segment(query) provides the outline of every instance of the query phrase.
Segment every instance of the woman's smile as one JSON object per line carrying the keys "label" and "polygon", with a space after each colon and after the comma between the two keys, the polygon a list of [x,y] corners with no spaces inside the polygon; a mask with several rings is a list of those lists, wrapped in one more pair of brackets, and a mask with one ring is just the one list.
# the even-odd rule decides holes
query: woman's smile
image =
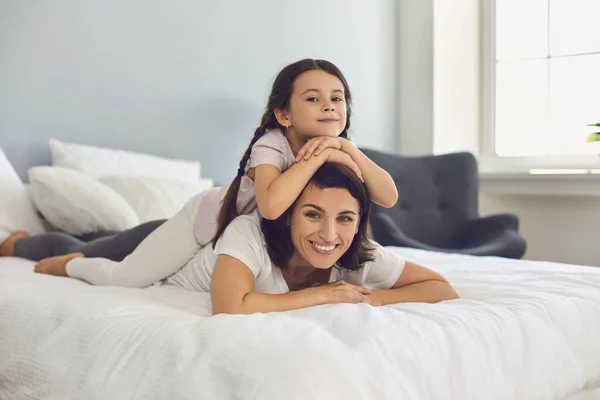
{"label": "woman's smile", "polygon": [[320,254],[329,255],[333,254],[335,250],[339,245],[340,244],[327,244],[319,243],[308,240],[311,246],[316,252]]}

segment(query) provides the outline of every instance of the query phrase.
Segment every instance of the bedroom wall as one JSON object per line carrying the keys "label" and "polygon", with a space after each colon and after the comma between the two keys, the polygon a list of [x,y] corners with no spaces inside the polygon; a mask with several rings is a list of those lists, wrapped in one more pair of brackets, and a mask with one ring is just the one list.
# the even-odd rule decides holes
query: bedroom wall
{"label": "bedroom wall", "polygon": [[342,69],[350,83],[355,100],[353,122],[355,139],[358,144],[380,149],[397,149],[396,50],[396,3],[392,0],[329,0],[282,1],[278,0],[172,0],[167,2],[155,0],[108,0],[99,2],[74,0],[5,0],[0,3],[0,144],[23,178],[31,165],[49,162],[47,139],[53,137],[68,141],[147,152],[163,156],[201,160],[204,176],[223,182],[230,180],[262,114],[270,84],[278,71],[286,64],[305,57],[329,59]]}
{"label": "bedroom wall", "polygon": [[521,231],[528,241],[527,259],[552,261],[596,266],[600,266],[600,247],[598,243],[598,234],[600,227],[600,198],[596,197],[558,196],[515,196],[482,194],[480,198],[480,207],[482,212],[486,214],[509,211],[516,213],[520,218]]}

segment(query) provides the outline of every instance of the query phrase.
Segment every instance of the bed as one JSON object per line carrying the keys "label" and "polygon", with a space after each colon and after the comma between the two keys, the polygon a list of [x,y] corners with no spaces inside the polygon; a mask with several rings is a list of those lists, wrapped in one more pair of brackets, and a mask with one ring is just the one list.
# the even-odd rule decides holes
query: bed
{"label": "bed", "polygon": [[574,265],[445,254],[402,248],[391,248],[406,258],[429,266],[447,276],[464,298],[437,304],[401,304],[376,308],[365,305],[327,305],[282,313],[211,317],[209,295],[167,286],[138,289],[94,287],[78,280],[33,274],[33,262],[17,258],[0,258],[0,399],[386,399],[460,399],[579,400],[600,398],[600,301],[600,269]]}

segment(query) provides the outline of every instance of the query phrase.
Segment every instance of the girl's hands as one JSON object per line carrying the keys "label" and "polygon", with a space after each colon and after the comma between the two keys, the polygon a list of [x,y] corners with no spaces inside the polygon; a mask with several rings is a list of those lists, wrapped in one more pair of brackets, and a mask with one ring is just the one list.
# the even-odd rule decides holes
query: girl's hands
{"label": "girl's hands", "polygon": [[364,181],[363,176],[358,164],[354,161],[350,155],[340,150],[327,148],[322,154],[324,158],[324,162],[333,162],[345,165],[353,171],[363,183]]}
{"label": "girl's hands", "polygon": [[361,170],[353,159],[350,154],[345,151],[349,146],[355,146],[353,143],[343,138],[335,137],[322,136],[310,139],[300,150],[297,155],[295,161],[297,162],[310,159],[312,156],[316,157],[321,156],[325,157],[325,162],[336,162],[347,166],[364,182]]}
{"label": "girl's hands", "polygon": [[320,155],[326,148],[330,148],[340,150],[342,149],[342,145],[341,138],[336,137],[322,136],[318,136],[320,137],[315,137],[307,141],[297,154],[295,161],[298,162],[303,159],[308,160],[313,154],[316,156]]}
{"label": "girl's hands", "polygon": [[338,280],[338,281],[322,285],[320,284],[315,284],[310,288],[303,290],[312,291],[319,299],[319,304],[357,303],[366,303],[375,306],[381,305],[368,295],[371,294],[371,290],[360,286],[348,283],[342,280]]}

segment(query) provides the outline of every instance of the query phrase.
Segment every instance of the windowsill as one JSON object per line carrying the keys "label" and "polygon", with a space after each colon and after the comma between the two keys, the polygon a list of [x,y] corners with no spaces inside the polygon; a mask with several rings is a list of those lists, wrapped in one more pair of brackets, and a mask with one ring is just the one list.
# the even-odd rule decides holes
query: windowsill
{"label": "windowsill", "polygon": [[595,173],[598,171],[593,169],[594,173],[588,171],[580,173],[563,173],[533,174],[526,171],[518,172],[484,172],[480,174],[480,191],[485,194],[522,195],[578,196],[600,196],[600,173]]}

